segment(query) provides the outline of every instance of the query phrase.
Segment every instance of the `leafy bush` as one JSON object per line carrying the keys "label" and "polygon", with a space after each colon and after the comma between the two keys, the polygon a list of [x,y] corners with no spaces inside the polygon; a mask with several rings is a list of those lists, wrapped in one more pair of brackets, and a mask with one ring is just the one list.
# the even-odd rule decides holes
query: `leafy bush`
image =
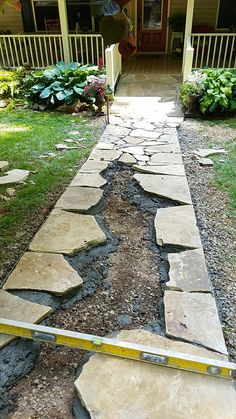
{"label": "leafy bush", "polygon": [[25,69],[21,68],[20,68],[16,70],[0,70],[0,98],[13,98],[19,95],[24,77],[25,77]]}
{"label": "leafy bush", "polygon": [[180,99],[184,109],[188,109],[189,104],[193,96],[199,96],[199,109],[203,114],[208,113],[231,111],[236,111],[236,70],[220,69],[203,69],[192,73],[184,83],[180,86]]}
{"label": "leafy bush", "polygon": [[28,91],[28,96],[34,101],[45,104],[49,107],[53,108],[64,103],[71,104],[83,96],[84,88],[88,82],[88,77],[92,75],[97,76],[102,75],[102,73],[97,66],[92,66],[86,65],[82,66],[78,63],[65,64],[64,62],[60,62],[43,70],[33,72],[25,78],[24,85],[25,91]]}

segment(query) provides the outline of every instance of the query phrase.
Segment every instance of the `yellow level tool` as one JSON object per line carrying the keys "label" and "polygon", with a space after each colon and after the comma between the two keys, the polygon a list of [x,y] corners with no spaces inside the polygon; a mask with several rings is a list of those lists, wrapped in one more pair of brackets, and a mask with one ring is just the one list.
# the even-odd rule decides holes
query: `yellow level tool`
{"label": "yellow level tool", "polygon": [[217,360],[193,355],[186,354],[148,346],[119,341],[115,339],[100,337],[87,334],[70,331],[49,327],[0,318],[0,333],[26,338],[49,343],[67,346],[114,356],[138,361],[148,363],[199,373],[221,378],[232,379],[236,378],[236,364],[226,361]]}

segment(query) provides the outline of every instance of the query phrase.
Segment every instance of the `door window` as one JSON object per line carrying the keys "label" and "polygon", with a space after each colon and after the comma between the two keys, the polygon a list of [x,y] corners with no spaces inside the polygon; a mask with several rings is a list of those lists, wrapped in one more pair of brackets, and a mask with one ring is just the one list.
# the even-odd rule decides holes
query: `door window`
{"label": "door window", "polygon": [[163,0],[143,0],[143,21],[142,23],[143,29],[149,29],[153,30],[157,29],[161,29],[162,25],[162,12]]}

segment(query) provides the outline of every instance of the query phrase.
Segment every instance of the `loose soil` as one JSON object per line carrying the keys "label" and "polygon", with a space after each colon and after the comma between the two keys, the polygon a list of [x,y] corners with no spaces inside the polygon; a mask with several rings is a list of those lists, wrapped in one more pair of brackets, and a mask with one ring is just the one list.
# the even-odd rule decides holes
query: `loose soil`
{"label": "loose soil", "polygon": [[[124,192],[131,182],[129,170],[120,170],[114,179],[106,200],[104,209],[102,213],[107,227],[113,236],[118,237],[119,243],[116,251],[110,254],[108,261],[108,272],[103,266],[104,261],[98,258],[94,261],[93,270],[104,270],[104,279],[94,294],[75,303],[68,310],[58,310],[50,319],[51,326],[103,336],[124,329],[130,329],[143,327],[161,333],[163,317],[162,310],[162,291],[160,281],[160,272],[158,266],[161,262],[158,250],[152,251],[152,237],[150,229],[150,225],[153,220],[153,215],[146,211],[142,212],[126,198]],[[72,418],[72,408],[74,396],[74,382],[77,376],[76,372],[84,363],[84,352],[78,350],[61,347],[54,347],[44,344],[34,369],[16,385],[11,389],[11,399],[18,399],[18,409],[8,417],[13,418],[25,417],[30,418]]]}
{"label": "loose soil", "polygon": [[220,316],[223,328],[224,335],[231,360],[236,361],[236,271],[235,266],[236,248],[234,239],[236,234],[235,219],[230,218],[228,196],[217,188],[213,181],[214,169],[207,167],[201,167],[197,161],[192,159],[193,151],[199,148],[209,148],[209,144],[214,145],[218,145],[220,140],[221,147],[225,147],[223,142],[236,137],[236,131],[229,128],[218,126],[207,126],[203,123],[190,120],[184,122],[179,130],[180,142],[184,154],[185,168],[189,185],[199,227],[208,269],[213,286]]}

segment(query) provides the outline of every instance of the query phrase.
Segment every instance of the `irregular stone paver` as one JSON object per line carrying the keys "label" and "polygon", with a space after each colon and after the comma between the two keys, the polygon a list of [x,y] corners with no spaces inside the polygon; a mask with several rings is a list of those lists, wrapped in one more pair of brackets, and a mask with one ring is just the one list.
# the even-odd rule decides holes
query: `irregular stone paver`
{"label": "irregular stone paver", "polygon": [[100,161],[98,160],[105,161],[112,161],[117,159],[121,156],[122,152],[118,150],[100,150],[94,149],[90,155],[89,158],[89,160],[95,160]]}
{"label": "irregular stone paver", "polygon": [[145,191],[162,197],[168,198],[177,202],[185,204],[191,204],[191,198],[189,189],[186,177],[162,175],[148,174],[135,174],[134,178],[141,186]]}
{"label": "irregular stone paver", "polygon": [[138,165],[134,165],[133,168],[138,171],[146,173],[161,174],[165,175],[178,176],[185,176],[185,172],[184,167],[183,165],[171,165],[163,166],[165,165],[153,166],[148,165],[142,166]]}
{"label": "irregular stone paver", "polygon": [[142,129],[135,129],[131,131],[130,135],[131,137],[146,138],[152,138],[156,139],[160,137],[161,135],[161,133],[159,132],[149,131]]}
{"label": "irregular stone paver", "polygon": [[182,157],[181,154],[167,153],[159,153],[152,155],[149,165],[168,165],[170,164],[173,165],[179,164],[183,165]]}
{"label": "irregular stone paver", "polygon": [[58,208],[75,212],[82,212],[87,211],[97,205],[101,199],[103,195],[103,190],[98,188],[94,188],[86,187],[88,188],[80,187],[68,187],[57,202],[54,208]]}
{"label": "irregular stone paver", "polygon": [[4,290],[31,290],[44,291],[58,295],[62,295],[80,286],[84,282],[78,274],[69,264],[62,255],[58,254],[37,253],[33,252],[26,252],[22,257],[4,285]]}
{"label": "irregular stone paver", "polygon": [[[35,303],[30,302],[13,295],[4,290],[0,290],[0,317],[2,318],[31,323],[38,323],[50,314],[53,310],[51,307]],[[0,334],[0,349],[6,345],[16,338],[6,334]]]}
{"label": "irregular stone paver", "polygon": [[140,146],[128,146],[119,150],[125,153],[129,153],[133,155],[143,155],[144,153],[144,148]]}
{"label": "irregular stone paver", "polygon": [[0,161],[0,170],[3,170],[8,167],[9,164],[8,161]]}
{"label": "irregular stone paver", "polygon": [[148,131],[154,131],[155,127],[152,123],[144,121],[136,121],[138,122],[134,122],[133,127],[138,129],[142,129]]}
{"label": "irregular stone paver", "polygon": [[[80,375],[75,384],[77,394],[90,415],[91,419],[200,419],[216,419],[220,418],[235,419],[236,401],[234,387],[231,381],[165,367],[154,366],[150,364],[145,364],[130,360],[125,360],[95,353],[84,366]],[[204,349],[182,342],[173,341],[143,330],[129,330],[118,333],[117,339],[133,343],[146,345],[189,354],[225,360],[223,355],[213,353]]]}
{"label": "irregular stone paver", "polygon": [[204,158],[212,155],[223,154],[227,154],[227,151],[223,149],[200,149],[195,151],[194,150],[194,155],[195,154],[200,157]]}
{"label": "irregular stone paver", "polygon": [[72,187],[86,187],[99,188],[103,186],[107,183],[106,179],[104,179],[101,175],[94,173],[88,174],[90,173],[78,173],[70,185]]}
{"label": "irregular stone paver", "polygon": [[109,123],[112,125],[119,125],[123,123],[123,119],[122,118],[111,115],[109,117]]}
{"label": "irregular stone paver", "polygon": [[98,142],[98,143],[94,149],[95,150],[112,150],[114,149],[114,145],[113,143],[105,142]]}
{"label": "irregular stone paver", "polygon": [[98,174],[107,169],[108,165],[109,165],[109,161],[101,161],[91,160],[87,160],[79,171],[81,173],[96,173]]}
{"label": "irregular stone paver", "polygon": [[227,352],[215,301],[211,294],[199,293],[191,293],[172,291],[165,291],[164,301],[165,313],[166,335],[202,345],[208,348],[227,355]]}
{"label": "irregular stone paver", "polygon": [[160,140],[161,141],[162,141],[169,144],[179,144],[177,133],[176,132],[174,136],[174,134],[169,135],[171,134],[165,134],[161,135]]}
{"label": "irregular stone paver", "polygon": [[171,290],[176,290],[188,292],[211,292],[211,285],[208,276],[205,260],[204,254],[202,249],[195,250],[191,250],[178,253],[172,253],[168,254],[168,259],[170,267],[169,274],[170,279],[165,285]]}
{"label": "irregular stone paver", "polygon": [[93,216],[88,215],[76,214],[56,209],[51,212],[51,213],[46,221],[41,228],[36,234],[29,247],[30,251],[50,253],[60,253],[72,255],[81,250],[88,248],[89,246],[102,244],[107,240],[106,236],[100,228]]}
{"label": "irregular stone paver", "polygon": [[143,140],[139,138],[137,138],[128,136],[124,138],[124,142],[125,142],[129,145],[136,145],[142,143]]}
{"label": "irregular stone paver", "polygon": [[134,155],[134,156],[138,161],[139,162],[148,162],[150,158],[148,156],[144,155]]}
{"label": "irregular stone paver", "polygon": [[213,166],[213,161],[209,158],[200,158],[198,161],[201,166],[209,166],[207,167]]}
{"label": "irregular stone paver", "polygon": [[196,226],[196,220],[193,207],[190,205],[175,207],[158,209],[155,219],[156,239],[157,244],[161,246],[165,245],[169,245],[182,246],[188,248],[201,248],[201,242],[198,229]]}
{"label": "irregular stone paver", "polygon": [[136,160],[131,154],[128,153],[125,153],[120,157],[119,161],[127,165],[132,165],[138,162]]}
{"label": "irregular stone paver", "polygon": [[181,153],[180,147],[179,144],[175,144],[157,145],[155,143],[155,145],[145,148],[145,152],[149,155],[150,152],[150,154],[159,153]]}
{"label": "irregular stone paver", "polygon": [[21,182],[27,178],[30,172],[28,170],[14,169],[7,172],[6,175],[0,177],[0,185],[15,183]]}
{"label": "irregular stone paver", "polygon": [[115,125],[109,124],[106,128],[106,135],[110,135],[122,138],[128,136],[130,132],[130,128],[129,130],[128,128]]}

